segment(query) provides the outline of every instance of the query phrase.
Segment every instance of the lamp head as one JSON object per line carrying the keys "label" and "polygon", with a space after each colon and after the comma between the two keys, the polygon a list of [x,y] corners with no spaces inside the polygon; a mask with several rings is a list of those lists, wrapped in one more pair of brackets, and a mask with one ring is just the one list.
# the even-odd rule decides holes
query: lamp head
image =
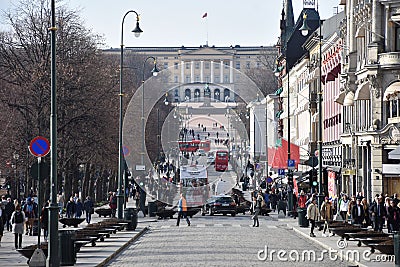
{"label": "lamp head", "polygon": [[139,16],[137,16],[137,18],[136,27],[131,31],[134,33],[135,37],[139,37],[143,31],[140,29],[139,22]]}
{"label": "lamp head", "polygon": [[154,66],[152,70],[151,71],[153,76],[157,76],[159,72],[159,71],[156,64],[156,60],[154,60]]}
{"label": "lamp head", "polygon": [[303,24],[301,28],[299,29],[301,32],[303,36],[307,36],[309,32],[312,29],[308,26],[307,21],[307,15],[308,14],[304,13],[303,18]]}

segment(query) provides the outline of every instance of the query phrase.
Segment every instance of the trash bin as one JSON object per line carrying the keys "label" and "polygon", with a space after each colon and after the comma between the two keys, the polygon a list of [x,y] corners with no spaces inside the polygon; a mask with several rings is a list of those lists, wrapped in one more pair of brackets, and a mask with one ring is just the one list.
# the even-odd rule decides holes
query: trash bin
{"label": "trash bin", "polygon": [[307,218],[306,217],[307,212],[307,208],[302,208],[298,207],[297,209],[298,219],[298,223],[300,227],[307,227],[309,226],[309,222]]}
{"label": "trash bin", "polygon": [[76,262],[76,255],[75,244],[74,242],[76,238],[76,233],[74,230],[66,229],[59,229],[59,247],[60,261],[60,265],[63,266],[74,265]]}
{"label": "trash bin", "polygon": [[124,211],[124,219],[129,222],[128,223],[126,230],[135,230],[137,226],[138,220],[137,210],[134,208],[126,208]]}
{"label": "trash bin", "polygon": [[157,207],[156,203],[152,201],[149,201],[148,204],[148,215],[151,217],[156,217]]}

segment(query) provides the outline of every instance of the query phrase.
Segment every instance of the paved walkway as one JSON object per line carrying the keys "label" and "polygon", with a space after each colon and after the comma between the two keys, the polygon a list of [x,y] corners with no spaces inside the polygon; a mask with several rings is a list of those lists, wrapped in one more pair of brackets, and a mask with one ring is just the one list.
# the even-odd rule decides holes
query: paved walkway
{"label": "paved walkway", "polygon": [[[77,254],[77,263],[73,266],[102,266],[112,258],[117,253],[139,237],[147,231],[148,222],[155,220],[149,220],[147,218],[139,218],[138,228],[134,231],[120,231],[110,236],[110,238],[105,238],[104,242],[97,242],[95,247],[88,245],[83,246]],[[28,259],[24,257],[14,249],[14,236],[11,232],[5,231],[2,240],[0,250],[0,266],[8,267],[9,266],[17,267],[22,266],[28,266],[27,261]],[[23,239],[22,246],[25,247],[25,246],[37,244],[37,236],[23,235]],[[99,218],[96,213],[92,217],[92,223],[98,222],[104,220],[104,217]],[[133,201],[127,202],[127,207],[133,207]],[[86,221],[79,225],[80,227],[84,227],[87,225]],[[62,229],[62,225],[59,223],[59,229]],[[43,242],[43,236],[40,241]]]}

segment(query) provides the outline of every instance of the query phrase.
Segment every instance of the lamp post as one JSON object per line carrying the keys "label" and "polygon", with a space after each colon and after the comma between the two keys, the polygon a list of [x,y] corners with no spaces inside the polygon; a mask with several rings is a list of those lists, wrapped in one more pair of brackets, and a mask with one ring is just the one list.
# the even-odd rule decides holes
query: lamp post
{"label": "lamp post", "polygon": [[153,62],[154,66],[151,72],[152,72],[153,76],[157,76],[159,71],[157,68],[156,62],[156,58],[152,56],[148,56],[143,62],[142,79],[142,106],[141,110],[142,130],[142,146],[141,161],[141,165],[144,165],[145,144],[145,121],[144,112],[145,86],[144,88],[145,82],[145,65],[148,59],[153,59]]}
{"label": "lamp post", "polygon": [[19,180],[17,166],[17,162],[19,158],[19,154],[16,152],[13,153],[14,164],[14,168],[15,182],[14,184],[15,188],[14,193],[16,197],[16,199],[19,199],[19,184],[18,182]]}
{"label": "lamp post", "polygon": [[[323,174],[322,169],[323,165],[322,152],[322,144],[323,140],[322,133],[323,135],[322,122],[322,71],[321,73],[322,65],[322,36],[321,21],[322,20],[318,19],[319,30],[318,39],[319,44],[318,66],[319,70],[318,95],[318,152],[318,206],[320,207],[324,200],[324,196],[322,192],[323,190],[322,186]],[[300,30],[303,36],[307,36],[311,30],[307,23],[307,15],[305,12],[303,15],[303,24]]]}
{"label": "lamp post", "polygon": [[55,0],[51,0],[51,26],[49,29],[51,32],[51,103],[50,126],[50,165],[50,182],[51,186],[50,191],[50,195],[49,216],[48,220],[49,228],[48,256],[46,262],[46,267],[58,267],[60,264],[59,252],[58,223],[58,212],[57,193],[58,189],[57,168],[57,109],[56,86],[56,33],[55,4]]}
{"label": "lamp post", "polygon": [[124,69],[123,62],[123,51],[124,45],[123,43],[124,23],[126,16],[130,13],[136,13],[136,26],[132,32],[134,33],[135,37],[139,37],[142,32],[139,26],[139,15],[136,11],[130,10],[125,13],[123,17],[121,27],[120,60],[120,76],[119,101],[119,142],[118,153],[119,157],[118,166],[118,180],[117,203],[117,215],[118,219],[123,219],[123,213],[124,195],[122,191],[123,179],[124,166],[124,162],[122,148],[122,139],[123,117],[123,67]]}

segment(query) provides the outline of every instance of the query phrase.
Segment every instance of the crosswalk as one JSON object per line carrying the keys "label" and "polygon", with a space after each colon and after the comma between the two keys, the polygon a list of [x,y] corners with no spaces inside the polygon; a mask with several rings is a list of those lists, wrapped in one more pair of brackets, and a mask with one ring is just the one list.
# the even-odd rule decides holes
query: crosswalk
{"label": "crosswalk", "polygon": [[[248,224],[217,224],[219,223],[211,224],[193,224],[193,222],[190,226],[190,227],[199,228],[218,227],[234,227],[238,228],[245,227],[252,227],[252,225]],[[159,227],[162,229],[177,228],[177,226],[175,225],[163,225]],[[275,225],[266,225],[265,228],[271,229],[275,229],[278,227]],[[180,225],[179,227],[187,227],[187,225],[185,221],[183,221]]]}

